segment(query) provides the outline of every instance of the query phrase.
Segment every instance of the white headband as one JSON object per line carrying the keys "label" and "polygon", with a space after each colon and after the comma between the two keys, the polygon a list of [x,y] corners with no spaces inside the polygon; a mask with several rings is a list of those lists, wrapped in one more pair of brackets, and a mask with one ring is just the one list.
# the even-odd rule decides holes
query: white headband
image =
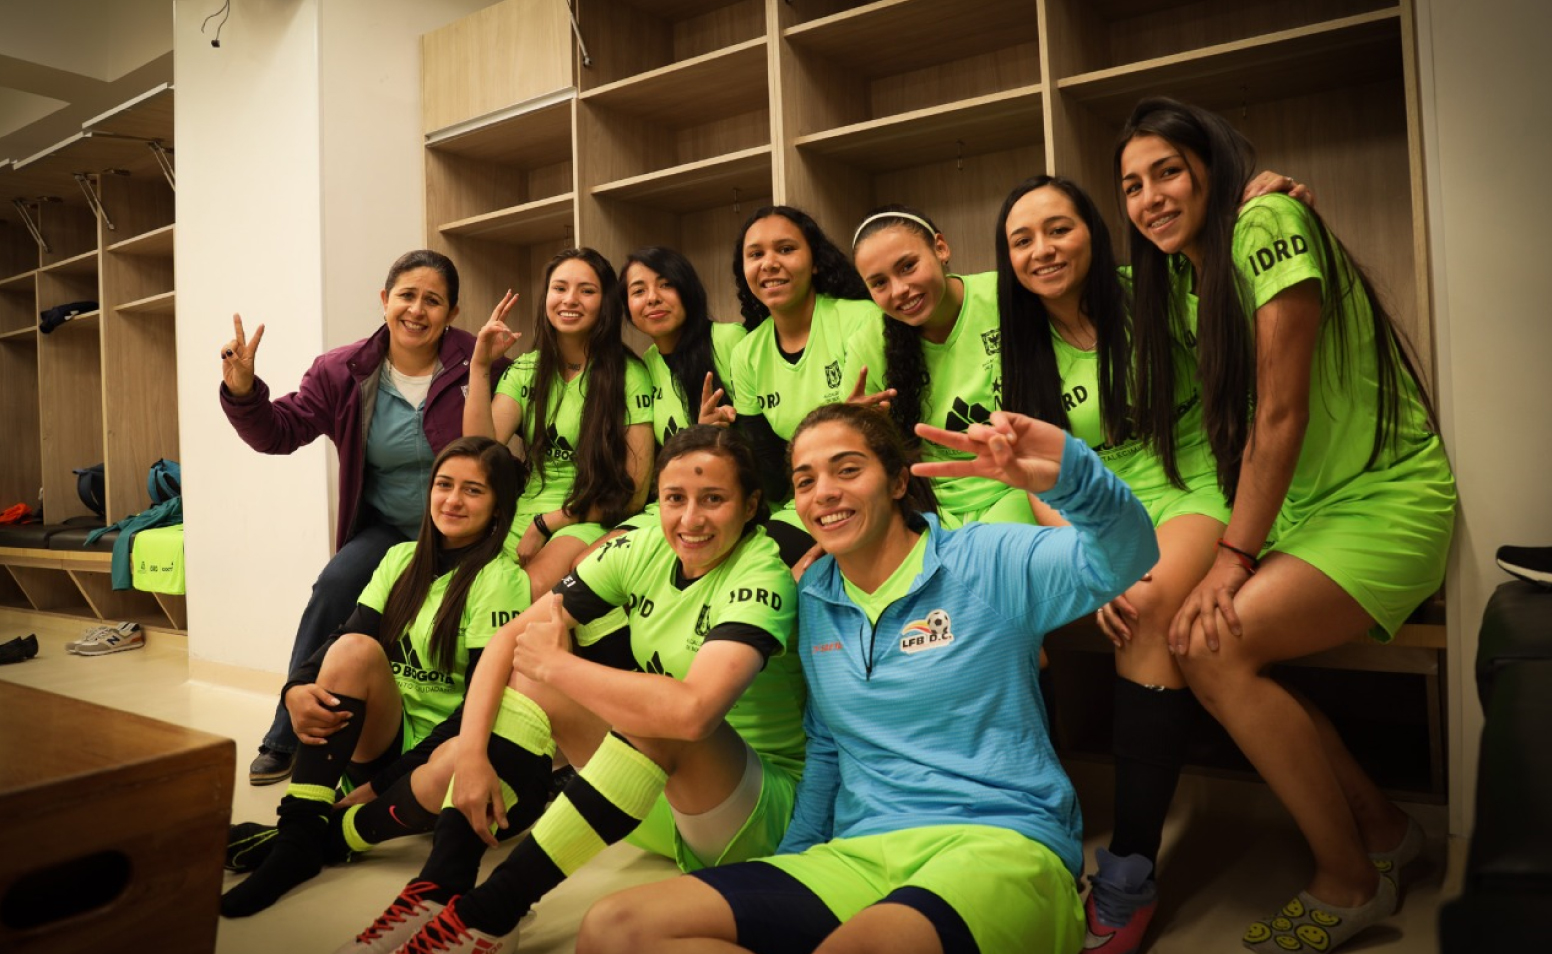
{"label": "white headband", "polygon": [[939,234],[938,230],[930,223],[924,219],[909,212],[897,211],[885,211],[870,216],[861,223],[854,234],[853,245],[854,250],[864,229],[873,222],[883,219],[900,219],[909,221],[920,225],[931,235],[935,237]]}

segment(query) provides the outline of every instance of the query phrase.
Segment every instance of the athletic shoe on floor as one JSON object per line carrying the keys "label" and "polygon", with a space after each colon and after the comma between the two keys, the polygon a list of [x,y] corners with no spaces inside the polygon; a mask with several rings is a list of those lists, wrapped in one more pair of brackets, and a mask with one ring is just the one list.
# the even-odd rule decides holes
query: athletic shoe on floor
{"label": "athletic shoe on floor", "polygon": [[1139,854],[1116,857],[1105,849],[1096,849],[1098,871],[1090,877],[1090,891],[1085,902],[1086,936],[1083,947],[1085,951],[1101,951],[1105,954],[1131,954],[1141,949],[1143,937],[1157,906],[1157,886],[1152,876],[1152,863]]}
{"label": "athletic shoe on floor", "polygon": [[[117,624],[101,625],[90,628],[83,633],[81,638],[67,643],[65,648],[68,653],[83,655],[94,655],[136,648],[144,643],[144,635],[138,622],[127,621]],[[103,650],[100,646],[113,637],[123,641],[139,640],[132,645],[124,645],[117,649]]]}
{"label": "athletic shoe on floor", "polygon": [[284,780],[292,774],[295,758],[295,753],[282,752],[261,746],[258,755],[250,765],[249,780],[251,785],[258,786],[276,783]]}
{"label": "athletic shoe on floor", "polygon": [[499,938],[468,928],[456,913],[456,897],[402,946],[402,954],[493,954],[509,948],[507,939]]}
{"label": "athletic shoe on floor", "polygon": [[1510,574],[1525,580],[1545,586],[1552,587],[1552,547],[1525,547],[1503,546],[1497,550],[1496,561],[1500,567]]}
{"label": "athletic shoe on floor", "polygon": [[406,886],[392,904],[370,925],[352,941],[337,949],[336,954],[394,954],[425,925],[443,912],[444,905],[424,898],[425,893],[435,890],[435,884],[427,881],[415,881]]}
{"label": "athletic shoe on floor", "polygon": [[1245,947],[1259,954],[1326,954],[1365,929],[1393,914],[1397,904],[1396,884],[1389,878],[1380,876],[1376,896],[1365,904],[1351,908],[1341,908],[1326,904],[1303,892],[1286,904],[1276,916],[1252,923],[1241,938]]}
{"label": "athletic shoe on floor", "polygon": [[34,633],[23,637],[17,637],[0,645],[0,664],[8,664],[17,663],[36,656],[39,650],[39,643]]}
{"label": "athletic shoe on floor", "polygon": [[261,865],[272,847],[272,841],[278,830],[276,826],[253,822],[244,822],[229,826],[229,835],[226,849],[224,866],[226,870],[241,873],[251,872]]}

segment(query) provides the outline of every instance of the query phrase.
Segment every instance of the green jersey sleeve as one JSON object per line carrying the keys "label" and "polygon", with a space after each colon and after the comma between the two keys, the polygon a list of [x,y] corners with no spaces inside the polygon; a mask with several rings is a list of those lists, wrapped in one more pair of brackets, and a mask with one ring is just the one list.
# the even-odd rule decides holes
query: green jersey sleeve
{"label": "green jersey sleeve", "polygon": [[[718,377],[722,380],[727,400],[731,402],[735,401],[736,390],[732,382],[734,356],[739,345],[747,335],[743,325],[732,322],[720,322],[714,321],[711,326],[713,358]],[[699,413],[699,395],[687,396],[687,400],[696,401],[695,412]]]}
{"label": "green jersey sleeve", "polygon": [[357,602],[374,610],[380,614],[385,610],[387,601],[393,585],[412,559],[416,544],[412,541],[393,546],[383,557]]}
{"label": "green jersey sleeve", "polygon": [[502,625],[514,618],[531,604],[530,582],[526,572],[505,556],[501,555],[486,564],[475,579],[466,598],[462,617],[465,646],[470,650],[483,649]]}
{"label": "green jersey sleeve", "polygon": [[846,356],[843,363],[842,385],[848,395],[865,367],[867,376],[864,386],[866,393],[873,394],[886,388],[887,366],[884,341],[885,322],[892,319],[880,314],[875,320],[860,322],[846,344]]}
{"label": "green jersey sleeve", "polygon": [[631,585],[633,551],[643,539],[640,535],[653,529],[649,527],[631,531],[606,541],[575,568],[573,572],[598,598],[614,606],[623,606],[629,600]]}
{"label": "green jersey sleeve", "polygon": [[739,623],[753,626],[770,634],[782,646],[779,655],[791,647],[796,617],[796,592],[791,573],[779,559],[770,560],[766,539],[761,536],[751,538],[740,544],[739,551],[728,563],[733,565],[718,580],[718,593],[713,595],[714,607],[709,622],[711,627],[729,623]]}
{"label": "green jersey sleeve", "polygon": [[518,356],[502,375],[496,389],[496,393],[510,397],[526,408],[528,396],[532,392],[534,376],[537,364],[537,353],[531,351]]}
{"label": "green jersey sleeve", "polygon": [[1238,272],[1248,285],[1251,308],[1260,308],[1284,290],[1311,279],[1319,281],[1324,291],[1326,277],[1322,272],[1317,252],[1319,227],[1308,209],[1300,202],[1279,194],[1260,197],[1246,204],[1240,212],[1234,229],[1233,252]]}
{"label": "green jersey sleeve", "polygon": [[632,354],[627,354],[625,369],[626,425],[652,423],[654,403],[653,382],[645,364]]}

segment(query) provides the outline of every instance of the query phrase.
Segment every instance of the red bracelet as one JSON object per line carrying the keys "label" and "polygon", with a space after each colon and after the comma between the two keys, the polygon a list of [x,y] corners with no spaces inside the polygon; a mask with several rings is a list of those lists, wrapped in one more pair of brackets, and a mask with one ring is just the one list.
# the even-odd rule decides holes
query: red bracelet
{"label": "red bracelet", "polygon": [[1217,539],[1217,547],[1233,554],[1247,573],[1254,575],[1259,568],[1259,561],[1256,556],[1229,543],[1224,538]]}

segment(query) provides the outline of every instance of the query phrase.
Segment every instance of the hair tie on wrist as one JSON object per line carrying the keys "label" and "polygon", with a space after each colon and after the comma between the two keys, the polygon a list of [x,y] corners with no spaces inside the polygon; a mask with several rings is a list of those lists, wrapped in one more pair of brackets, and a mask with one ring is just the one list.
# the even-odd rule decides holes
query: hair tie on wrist
{"label": "hair tie on wrist", "polygon": [[1219,538],[1216,543],[1217,547],[1233,554],[1241,565],[1250,575],[1254,575],[1259,568],[1260,561],[1256,556],[1231,544],[1225,538]]}
{"label": "hair tie on wrist", "polygon": [[546,541],[550,540],[554,534],[548,526],[543,513],[538,513],[533,520],[533,525],[541,534]]}

